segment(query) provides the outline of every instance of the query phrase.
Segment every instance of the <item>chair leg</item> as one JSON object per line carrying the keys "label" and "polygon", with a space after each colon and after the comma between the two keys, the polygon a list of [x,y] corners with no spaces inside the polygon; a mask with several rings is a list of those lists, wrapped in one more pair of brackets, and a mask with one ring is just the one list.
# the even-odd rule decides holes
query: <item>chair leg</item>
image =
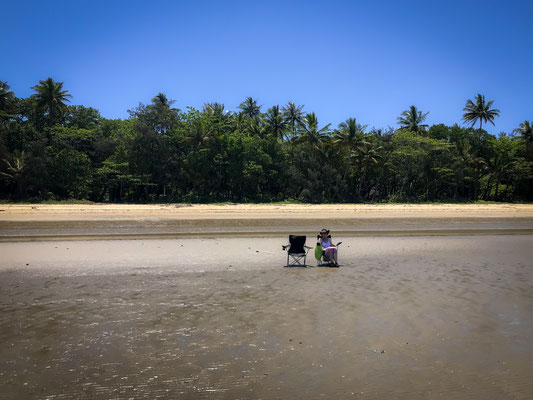
{"label": "chair leg", "polygon": [[[288,253],[287,264],[288,265],[290,265],[304,267],[306,266],[306,256],[300,256],[289,254]],[[289,257],[291,258],[292,264],[289,264]],[[303,259],[303,264],[302,262]]]}

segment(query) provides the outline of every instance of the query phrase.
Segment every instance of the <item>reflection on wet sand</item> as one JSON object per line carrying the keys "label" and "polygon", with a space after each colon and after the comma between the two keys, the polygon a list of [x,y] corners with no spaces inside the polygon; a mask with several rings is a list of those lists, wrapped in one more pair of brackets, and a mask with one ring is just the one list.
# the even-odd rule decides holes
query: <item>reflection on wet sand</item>
{"label": "reflection on wet sand", "polygon": [[444,398],[449,399],[532,398],[533,344],[533,236],[509,236],[386,238],[339,238],[345,243],[340,256],[345,266],[339,269],[282,269],[284,258],[279,239],[213,239],[13,243],[0,243],[0,290],[1,309],[0,386],[6,399],[181,398],[237,398],[290,399],[344,398],[393,399]]}
{"label": "reflection on wet sand", "polygon": [[296,232],[308,234],[314,233],[318,226],[327,226],[338,235],[357,236],[405,236],[495,234],[533,234],[533,217],[494,217],[490,218],[476,217],[440,217],[397,218],[357,217],[297,218],[286,216],[281,218],[237,218],[233,217],[219,218],[196,218],[108,219],[36,220],[0,220],[0,241],[45,240],[71,240],[140,239],[149,238],[154,239],[196,237],[244,237],[284,236]]}

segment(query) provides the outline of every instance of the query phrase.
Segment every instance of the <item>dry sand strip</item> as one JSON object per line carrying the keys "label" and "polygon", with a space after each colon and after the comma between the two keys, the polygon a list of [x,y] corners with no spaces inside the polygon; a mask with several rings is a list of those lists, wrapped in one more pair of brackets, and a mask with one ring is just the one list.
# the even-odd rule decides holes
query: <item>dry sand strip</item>
{"label": "dry sand strip", "polygon": [[177,219],[258,218],[294,218],[313,219],[319,217],[328,218],[332,217],[337,218],[353,217],[364,218],[395,218],[408,217],[412,218],[487,217],[516,218],[533,217],[533,204],[518,204],[501,203],[497,204],[336,204],[181,204],[91,204],[71,205],[67,204],[53,205],[43,204],[27,205],[10,204],[0,205],[0,221],[77,220],[112,219],[117,220],[140,219]]}

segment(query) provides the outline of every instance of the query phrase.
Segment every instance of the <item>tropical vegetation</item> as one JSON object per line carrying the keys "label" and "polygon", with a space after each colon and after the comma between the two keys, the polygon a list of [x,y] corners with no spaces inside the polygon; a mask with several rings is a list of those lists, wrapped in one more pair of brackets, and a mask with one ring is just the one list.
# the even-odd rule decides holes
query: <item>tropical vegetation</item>
{"label": "tropical vegetation", "polygon": [[0,198],[5,201],[84,200],[99,202],[266,202],[289,201],[322,203],[329,202],[518,201],[533,201],[533,121],[520,122],[514,131],[494,136],[483,129],[483,123],[493,123],[501,113],[481,94],[466,102],[462,119],[465,125],[425,124],[427,113],[412,105],[398,116],[398,129],[370,129],[352,114],[336,127],[320,122],[317,115],[292,102],[267,108],[248,96],[233,113],[220,103],[207,103],[199,110],[192,107],[181,109],[163,93],[155,94],[150,103],[131,108],[127,119],[104,119],[95,108],[71,104],[72,97],[62,83],[49,78],[32,87],[35,93],[27,98],[16,97],[7,82],[0,81]]}

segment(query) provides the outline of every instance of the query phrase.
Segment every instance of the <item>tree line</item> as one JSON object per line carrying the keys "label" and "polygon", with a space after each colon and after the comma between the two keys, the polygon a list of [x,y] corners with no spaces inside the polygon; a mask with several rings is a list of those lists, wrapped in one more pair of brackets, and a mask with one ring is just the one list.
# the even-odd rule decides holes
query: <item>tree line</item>
{"label": "tree line", "polygon": [[328,202],[411,202],[434,201],[533,201],[533,124],[526,120],[513,131],[495,136],[483,130],[483,123],[493,123],[500,113],[481,93],[465,103],[462,126],[430,125],[424,124],[427,114],[412,106],[398,117],[398,129],[370,129],[355,118],[349,118],[336,127],[320,124],[317,115],[291,102],[266,109],[250,96],[238,106],[238,112],[227,111],[221,103],[206,103],[201,110],[189,107],[184,110],[173,107],[174,103],[163,92],[155,95],[149,104],[141,104],[129,111],[128,119],[105,119],[95,108],[69,104],[71,96],[61,83],[49,78],[33,86],[34,94],[27,98],[17,98],[6,82],[0,81],[0,199],[35,201],[73,199],[101,202],[264,202],[293,201],[319,203]]}

